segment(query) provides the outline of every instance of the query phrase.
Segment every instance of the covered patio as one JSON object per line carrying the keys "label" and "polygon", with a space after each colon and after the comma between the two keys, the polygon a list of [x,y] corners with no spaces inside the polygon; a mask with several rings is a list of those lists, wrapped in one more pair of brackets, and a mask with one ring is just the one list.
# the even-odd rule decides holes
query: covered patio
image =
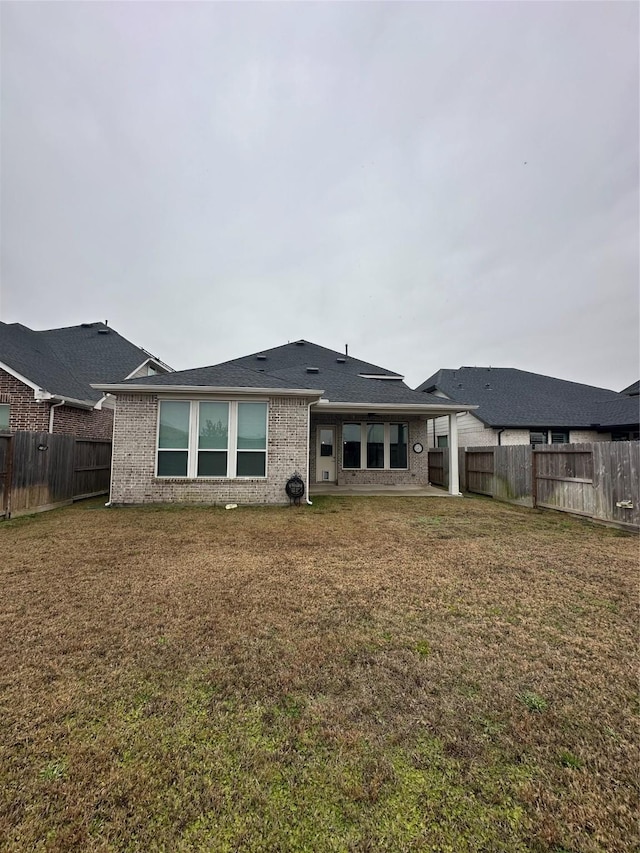
{"label": "covered patio", "polygon": [[376,485],[372,484],[366,485],[338,485],[330,483],[316,483],[311,485],[310,494],[311,498],[324,495],[339,496],[422,497],[453,497],[447,489],[429,485]]}

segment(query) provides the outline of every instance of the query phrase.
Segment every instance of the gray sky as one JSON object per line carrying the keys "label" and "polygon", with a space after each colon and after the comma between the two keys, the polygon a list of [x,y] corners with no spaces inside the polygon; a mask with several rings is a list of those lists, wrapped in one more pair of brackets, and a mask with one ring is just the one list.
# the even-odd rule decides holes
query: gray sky
{"label": "gray sky", "polygon": [[101,319],[178,369],[211,364],[302,337],[350,353],[403,373],[413,387],[439,368],[466,365],[510,366],[617,389],[638,379],[639,194],[639,6],[635,3],[20,3],[1,3],[1,319],[43,329]]}

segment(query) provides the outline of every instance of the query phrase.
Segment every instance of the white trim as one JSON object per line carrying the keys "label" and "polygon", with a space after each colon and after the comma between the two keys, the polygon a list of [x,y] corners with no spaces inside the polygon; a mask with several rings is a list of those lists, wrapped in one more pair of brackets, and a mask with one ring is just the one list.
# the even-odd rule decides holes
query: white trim
{"label": "white trim", "polygon": [[453,404],[447,405],[399,403],[349,403],[331,402],[322,398],[317,404],[316,412],[322,410],[328,410],[336,413],[357,415],[361,412],[366,412],[403,415],[418,415],[423,414],[430,417],[437,417],[454,413],[463,413],[478,408],[476,405]]}
{"label": "white trim", "polygon": [[[46,395],[49,392],[44,391],[37,385],[4,363],[0,361],[0,368],[21,382],[35,391]],[[49,399],[46,397],[39,398],[34,395],[35,399],[38,400]]]}
{"label": "white trim", "polygon": [[179,394],[187,393],[191,395],[208,394],[230,394],[241,395],[254,394],[285,397],[292,396],[315,397],[320,398],[324,391],[315,389],[279,388],[259,387],[255,388],[243,387],[179,385],[117,384],[108,385],[104,384],[92,383],[91,387],[96,389],[113,393],[118,391],[132,393]]}
{"label": "white trim", "polygon": [[460,496],[459,479],[458,452],[458,441],[457,422],[456,415],[453,413],[449,415],[449,494],[456,496]]}
{"label": "white trim", "polygon": [[400,375],[391,375],[375,374],[359,373],[358,376],[362,378],[382,380],[388,380],[403,381],[405,377]]}

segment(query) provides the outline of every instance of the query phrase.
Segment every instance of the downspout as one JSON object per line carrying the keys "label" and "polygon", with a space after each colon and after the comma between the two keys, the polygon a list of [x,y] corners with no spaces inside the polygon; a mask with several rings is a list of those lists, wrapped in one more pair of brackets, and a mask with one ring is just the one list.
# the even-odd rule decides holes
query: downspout
{"label": "downspout", "polygon": [[497,438],[498,440],[498,446],[501,446],[501,436],[505,429],[506,428],[502,428],[498,430]]}
{"label": "downspout", "polygon": [[311,431],[310,420],[310,412],[311,406],[313,402],[308,403],[308,423],[307,446],[307,464],[306,481],[307,483],[306,496],[305,500],[307,505],[312,506],[313,504],[309,497],[310,468],[310,435]]}
{"label": "downspout", "polygon": [[50,406],[49,417],[49,427],[48,431],[51,435],[53,433],[54,413],[54,409],[65,404],[66,401],[63,399],[58,403],[53,404]]}

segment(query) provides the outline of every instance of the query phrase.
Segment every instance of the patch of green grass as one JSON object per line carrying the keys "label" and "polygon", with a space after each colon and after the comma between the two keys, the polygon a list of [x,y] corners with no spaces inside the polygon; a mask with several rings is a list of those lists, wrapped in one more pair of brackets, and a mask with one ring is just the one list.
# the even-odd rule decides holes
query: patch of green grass
{"label": "patch of green grass", "polygon": [[66,778],[68,770],[68,763],[66,758],[49,761],[40,771],[40,779],[44,781],[59,781]]}
{"label": "patch of green grass", "polygon": [[559,759],[562,766],[571,769],[578,770],[583,769],[584,763],[578,756],[567,750],[562,750],[559,755]]}
{"label": "patch of green grass", "polygon": [[431,648],[430,644],[426,641],[419,641],[414,647],[416,652],[421,656],[425,658],[431,656]]}
{"label": "patch of green grass", "polygon": [[546,711],[548,707],[548,703],[546,699],[533,691],[525,690],[519,694],[518,698],[530,711],[540,713]]}

